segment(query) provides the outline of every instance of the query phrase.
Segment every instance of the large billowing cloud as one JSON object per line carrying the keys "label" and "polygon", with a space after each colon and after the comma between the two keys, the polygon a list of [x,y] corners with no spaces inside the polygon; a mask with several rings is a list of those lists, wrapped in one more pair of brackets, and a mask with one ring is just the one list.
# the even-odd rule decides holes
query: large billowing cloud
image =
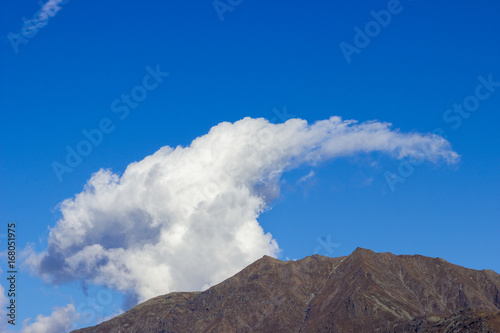
{"label": "large billowing cloud", "polygon": [[50,233],[47,251],[31,256],[31,263],[41,275],[55,282],[82,279],[121,291],[135,293],[141,300],[176,290],[200,290],[219,282],[228,277],[263,255],[277,256],[280,249],[271,234],[265,232],[257,220],[258,216],[279,193],[279,179],[283,172],[304,164],[312,165],[325,160],[347,155],[377,151],[386,153],[396,158],[411,157],[433,161],[441,160],[452,163],[459,159],[446,140],[433,134],[403,133],[391,129],[388,123],[344,121],[337,116],[311,125],[300,119],[293,119],[281,124],[272,124],[265,120],[248,118],[232,123],[223,122],[212,128],[209,133],[194,140],[189,147],[172,148],[167,146],[138,162],[131,163],[121,176],[103,169],[92,176],[82,192],[60,204],[61,218]]}

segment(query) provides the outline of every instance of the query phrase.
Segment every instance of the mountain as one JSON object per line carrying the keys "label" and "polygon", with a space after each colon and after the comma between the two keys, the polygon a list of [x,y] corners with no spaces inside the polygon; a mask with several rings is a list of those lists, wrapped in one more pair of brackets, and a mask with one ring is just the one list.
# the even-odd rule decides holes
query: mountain
{"label": "mountain", "polygon": [[74,331],[80,333],[156,332],[160,333],[187,332],[372,332],[500,332],[500,275],[491,270],[474,270],[451,264],[440,258],[431,258],[418,255],[396,255],[389,253],[376,253],[370,250],[358,248],[349,256],[334,258],[315,255],[296,261],[282,261],[266,256],[258,260],[235,275],[203,292],[176,292],[156,297],[136,306],[125,313],[99,325]]}

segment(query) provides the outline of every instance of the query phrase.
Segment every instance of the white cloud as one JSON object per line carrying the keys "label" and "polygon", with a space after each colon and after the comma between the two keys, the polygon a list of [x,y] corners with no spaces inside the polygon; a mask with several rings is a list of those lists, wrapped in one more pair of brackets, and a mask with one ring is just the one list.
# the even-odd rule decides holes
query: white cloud
{"label": "white cloud", "polygon": [[30,318],[24,320],[23,325],[22,333],[65,333],[69,332],[72,328],[73,324],[79,317],[77,313],[73,304],[69,304],[65,307],[56,307],[50,316],[38,315],[33,323],[29,324]]}
{"label": "white cloud", "polygon": [[222,123],[212,128],[209,133],[193,141],[189,147],[172,148],[167,146],[138,162],[131,163],[121,176],[103,169],[92,176],[82,192],[62,202],[59,207],[62,217],[50,233],[47,250],[40,254],[33,254],[28,260],[43,277],[58,282],[80,278],[121,291],[137,293],[140,301],[176,290],[198,290],[206,288],[228,277],[263,255],[278,256],[279,248],[271,234],[265,232],[257,220],[258,216],[279,193],[279,180],[283,172],[304,164],[314,165],[325,160],[352,154],[379,151],[398,158],[407,156],[435,161],[456,162],[459,158],[445,139],[432,134],[404,133],[390,129],[390,124],[377,122],[356,123],[334,117],[310,125],[302,119],[293,119],[281,124],[272,124],[264,119],[246,118],[234,123]]}
{"label": "white cloud", "polygon": [[[9,309],[6,309],[9,303],[9,299],[7,297],[5,293],[5,290],[2,284],[0,284],[0,307],[3,311]],[[4,314],[0,317],[0,329],[4,330],[7,325],[7,320],[11,319],[5,315],[8,313]],[[0,268],[0,276],[3,276],[2,271]],[[0,256],[1,259],[3,257],[1,256]]]}
{"label": "white cloud", "polygon": [[297,184],[302,183],[307,181],[311,178],[314,177],[315,174],[313,170],[312,170],[306,175],[301,177],[297,182]]}

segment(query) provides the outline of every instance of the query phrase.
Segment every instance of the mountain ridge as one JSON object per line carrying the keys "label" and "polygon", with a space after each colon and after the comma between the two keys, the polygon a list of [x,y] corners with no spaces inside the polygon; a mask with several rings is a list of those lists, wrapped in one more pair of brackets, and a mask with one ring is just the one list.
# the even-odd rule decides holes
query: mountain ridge
{"label": "mountain ridge", "polygon": [[349,255],[335,258],[313,255],[294,261],[282,261],[265,255],[228,279],[202,292],[175,292],[153,298],[108,321],[96,326],[73,331],[77,333],[123,332],[314,332],[434,332],[500,332],[500,275],[490,270],[473,270],[452,264],[441,258],[433,258],[417,255],[395,255],[389,252],[377,253],[359,247]]}

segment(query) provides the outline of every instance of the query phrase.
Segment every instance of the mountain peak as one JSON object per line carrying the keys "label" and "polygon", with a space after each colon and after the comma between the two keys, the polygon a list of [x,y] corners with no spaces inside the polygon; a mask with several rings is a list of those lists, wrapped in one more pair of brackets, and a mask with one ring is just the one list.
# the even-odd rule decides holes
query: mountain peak
{"label": "mountain peak", "polygon": [[373,251],[372,250],[360,247],[357,247],[352,253],[351,255],[374,255],[377,254]]}

